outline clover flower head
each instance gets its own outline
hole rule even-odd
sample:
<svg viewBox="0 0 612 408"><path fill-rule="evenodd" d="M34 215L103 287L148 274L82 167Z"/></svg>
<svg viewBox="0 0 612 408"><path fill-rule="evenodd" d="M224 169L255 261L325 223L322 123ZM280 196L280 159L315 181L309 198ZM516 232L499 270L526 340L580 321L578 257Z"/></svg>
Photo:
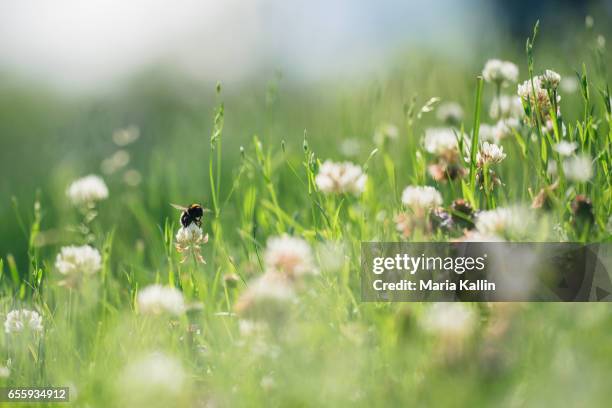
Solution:
<svg viewBox="0 0 612 408"><path fill-rule="evenodd" d="M483 78L488 82L496 83L501 85L505 85L511 82L516 82L519 74L519 69L514 63L497 59L492 59L487 61L483 69L482 74Z"/></svg>
<svg viewBox="0 0 612 408"><path fill-rule="evenodd" d="M495 164L499 163L505 159L506 155L503 151L503 147L492 143L484 142L481 146L476 156L476 160L477 166L481 168L486 165Z"/></svg>
<svg viewBox="0 0 612 408"><path fill-rule="evenodd" d="M548 89L556 90L559 85L561 81L561 76L554 71L550 70L546 70L540 77L541 84L543 88Z"/></svg>
<svg viewBox="0 0 612 408"><path fill-rule="evenodd" d="M563 140L553 146L553 149L562 156L571 156L577 148L578 146L575 142L571 142L565 141Z"/></svg>
<svg viewBox="0 0 612 408"><path fill-rule="evenodd" d="M286 275L291 278L299 277L308 274L317 273L313 263L313 258L310 245L303 239L286 235L276 237L273 237L268 240L264 256L264 260L267 271Z"/></svg>
<svg viewBox="0 0 612 408"><path fill-rule="evenodd" d="M570 180L576 182L586 182L590 180L593 176L593 171L592 160L586 153L566 159L563 163L563 169L566 177Z"/></svg>
<svg viewBox="0 0 612 408"><path fill-rule="evenodd" d="M76 206L93 206L95 202L107 199L109 194L108 189L103 179L96 175L88 175L88 176L75 180L68 188L66 193L71 202Z"/></svg>
<svg viewBox="0 0 612 408"><path fill-rule="evenodd" d="M493 235L501 238L516 237L525 237L529 232L533 230L535 220L532 212L525 208L517 206L511 207L499 207L492 210L482 211L477 214L475 224L478 232L485 235Z"/></svg>
<svg viewBox="0 0 612 408"><path fill-rule="evenodd" d="M159 315L166 314L178 316L182 314L185 310L185 305L182 293L177 289L173 287L163 286L158 284L154 284L146 287L139 291L137 298L138 309L140 313L152 315Z"/></svg>
<svg viewBox="0 0 612 408"><path fill-rule="evenodd" d="M178 252L185 255L181 261L181 263L185 262L191 254L199 263L206 263L201 253L201 246L208 242L208 234L204 235L202 230L196 223L191 223L186 227L181 227L178 231L175 238L175 247Z"/></svg>
<svg viewBox="0 0 612 408"><path fill-rule="evenodd" d="M61 274L69 278L75 278L94 274L101 269L102 259L100 252L96 249L88 245L81 246L72 246L62 247L56 258L55 267Z"/></svg>
<svg viewBox="0 0 612 408"><path fill-rule="evenodd" d="M248 288L242 293L237 302L235 308L237 313L242 316L254 320L268 319L273 321L281 318L287 313L287 304L293 301L295 297L295 293L289 281L283 276L277 273L267 272L265 274L250 282Z"/></svg>
<svg viewBox="0 0 612 408"><path fill-rule="evenodd" d="M424 147L427 152L440 158L443 158L448 161L453 161L458 154L458 141L457 136L452 128L430 128L425 131L425 135L423 142Z"/></svg>
<svg viewBox="0 0 612 408"><path fill-rule="evenodd" d="M26 309L20 309L16 310L13 310L8 313L4 325L5 333L9 334L14 333L20 333L25 331L36 332L42 332L43 328L42 322L42 318L38 312Z"/></svg>
<svg viewBox="0 0 612 408"><path fill-rule="evenodd" d="M327 194L337 194L350 193L354 195L359 195L364 191L367 179L367 175L363 173L361 167L350 162L337 163L327 160L321 166L315 180L318 188L323 192Z"/></svg>
<svg viewBox="0 0 612 408"><path fill-rule="evenodd" d="M443 200L441 195L434 187L428 186L407 186L402 193L402 203L416 212L422 212L442 204Z"/></svg>

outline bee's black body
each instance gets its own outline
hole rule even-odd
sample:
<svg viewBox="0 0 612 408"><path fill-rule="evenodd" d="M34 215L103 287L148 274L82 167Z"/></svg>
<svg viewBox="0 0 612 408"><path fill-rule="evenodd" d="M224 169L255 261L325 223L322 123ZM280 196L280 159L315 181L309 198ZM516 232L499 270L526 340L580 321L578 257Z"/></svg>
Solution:
<svg viewBox="0 0 612 408"><path fill-rule="evenodd" d="M188 227L191 223L195 223L197 226L201 226L201 219L204 214L204 209L198 204L193 204L188 207L184 208L179 208L183 211L180 218L180 221L183 227Z"/></svg>

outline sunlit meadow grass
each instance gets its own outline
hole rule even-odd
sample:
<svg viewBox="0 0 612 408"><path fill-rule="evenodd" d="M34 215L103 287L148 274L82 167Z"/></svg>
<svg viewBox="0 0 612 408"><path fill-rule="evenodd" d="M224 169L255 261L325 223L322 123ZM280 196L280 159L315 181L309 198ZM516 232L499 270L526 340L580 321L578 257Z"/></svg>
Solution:
<svg viewBox="0 0 612 408"><path fill-rule="evenodd" d="M2 204L1 312L8 319L1 340L0 383L9 386L69 386L74 406L405 406L472 405L533 406L559 404L568 406L605 405L609 400L612 350L609 339L612 317L607 304L388 304L360 302L360 241L444 241L465 239L598 242L612 239L612 116L607 81L605 46L590 32L584 35L589 47L580 54L551 57L552 66L539 62L537 27L524 48L527 57L511 53L514 63L478 61L479 69L441 67L437 72L439 83L412 60L385 78L357 90L322 86L318 93L282 92L282 80L275 76L262 96L247 98L218 86L204 104L154 86L135 86L125 100L92 103L91 111L66 102L55 107L51 96L17 93L19 101L33 118L32 124L10 108L4 116L7 145L21 155L19 160L4 152L3 165L23 170L10 174ZM188 205L194 201L208 208L201 229L194 224L181 230L179 215L169 203ZM49 138L18 138L21 132L41 133ZM101 176L70 183L92 172ZM23 308L39 315L8 313ZM98 114L98 103L111 113ZM555 43L545 43L553 56ZM546 68L560 71L559 79Z"/></svg>

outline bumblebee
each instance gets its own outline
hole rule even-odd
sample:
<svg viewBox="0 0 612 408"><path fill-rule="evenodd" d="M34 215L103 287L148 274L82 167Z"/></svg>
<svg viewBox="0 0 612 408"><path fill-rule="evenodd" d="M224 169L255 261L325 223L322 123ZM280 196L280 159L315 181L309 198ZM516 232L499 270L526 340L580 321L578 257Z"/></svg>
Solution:
<svg viewBox="0 0 612 408"><path fill-rule="evenodd" d="M178 210L182 211L180 219L181 225L186 228L192 223L195 223L199 228L203 224L201 220L206 210L201 205L197 204L192 204L188 207L186 207L174 204L171 204L171 206Z"/></svg>

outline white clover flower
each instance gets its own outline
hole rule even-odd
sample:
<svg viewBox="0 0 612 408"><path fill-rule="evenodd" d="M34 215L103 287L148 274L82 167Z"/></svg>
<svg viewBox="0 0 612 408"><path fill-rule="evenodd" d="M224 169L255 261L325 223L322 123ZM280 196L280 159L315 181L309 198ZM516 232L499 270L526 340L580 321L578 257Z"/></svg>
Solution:
<svg viewBox="0 0 612 408"><path fill-rule="evenodd" d="M182 314L185 310L185 305L183 295L179 290L173 287L158 285L160 284L155 284L146 287L139 291L137 298L138 309L140 313L154 315L160 315L165 313L178 316Z"/></svg>
<svg viewBox="0 0 612 408"><path fill-rule="evenodd" d="M79 279L84 276L90 276L96 273L101 269L102 263L102 258L100 252L96 249L88 245L81 246L72 246L62 247L56 258L55 267L60 273L70 279Z"/></svg>
<svg viewBox="0 0 612 408"><path fill-rule="evenodd" d="M476 229L482 234L503 235L508 227L510 225L514 223L513 217L514 215L511 209L507 208L496 208L498 209L480 212L477 216L476 221Z"/></svg>
<svg viewBox="0 0 612 408"><path fill-rule="evenodd" d="M159 352L154 352L135 361L126 366L118 378L118 386L126 393L125 397L134 398L141 401L151 398L155 395L161 397L170 395L174 396L182 392L187 378L187 376L181 363L175 358Z"/></svg>
<svg viewBox="0 0 612 408"><path fill-rule="evenodd" d="M577 148L578 146L575 142L561 141L560 142L554 145L552 148L562 156L571 156Z"/></svg>
<svg viewBox="0 0 612 408"><path fill-rule="evenodd" d="M439 105L436 111L436 116L439 121L449 124L456 124L460 123L463 118L464 113L461 105L455 102L446 102Z"/></svg>
<svg viewBox="0 0 612 408"><path fill-rule="evenodd" d="M423 140L423 144L426 151L431 154L444 158L451 159L458 154L458 141L457 136L452 128L430 128L425 131L425 136Z"/></svg>
<svg viewBox="0 0 612 408"><path fill-rule="evenodd" d="M285 274L289 277L293 278L309 274L317 273L313 263L313 258L310 245L303 239L286 235L277 237L273 237L268 240L264 256L264 261L267 271L275 273Z"/></svg>
<svg viewBox="0 0 612 408"><path fill-rule="evenodd" d="M492 59L487 61L482 72L483 78L488 82L496 83L501 85L505 85L510 82L516 82L519 74L519 69L514 63L497 59Z"/></svg>
<svg viewBox="0 0 612 408"><path fill-rule="evenodd" d="M574 76L566 76L561 79L560 86L561 90L567 93L575 93L579 88L579 83L576 77Z"/></svg>
<svg viewBox="0 0 612 408"><path fill-rule="evenodd" d="M469 337L473 332L477 323L477 316L473 309L462 303L436 303L427 308L421 320L421 324L424 330L429 333L444 338L463 339Z"/></svg>
<svg viewBox="0 0 612 408"><path fill-rule="evenodd" d="M267 272L265 274L250 282L248 288L242 293L237 302L235 307L236 311L239 315L249 317L253 319L266 318L276 319L284 315L287 311L287 304L295 299L295 292L285 277L277 273Z"/></svg>
<svg viewBox="0 0 612 408"><path fill-rule="evenodd" d="M397 140L399 136L399 129L394 125L390 123L381 123L376 129L374 135L374 141L377 145L381 145L388 141Z"/></svg>
<svg viewBox="0 0 612 408"><path fill-rule="evenodd" d="M43 331L42 318L38 312L25 309L21 309L17 310L13 310L8 313L4 325L5 333L19 333L24 331L39 332Z"/></svg>
<svg viewBox="0 0 612 408"><path fill-rule="evenodd" d="M515 96L502 95L498 98L494 98L490 106L489 114L491 118L497 119L502 118L519 118L523 116L524 110L521 101L519 97Z"/></svg>
<svg viewBox="0 0 612 408"><path fill-rule="evenodd" d="M72 203L77 206L85 205L90 206L96 202L108 198L108 189L102 178L96 175L89 175L73 182L67 190L67 195Z"/></svg>
<svg viewBox="0 0 612 408"><path fill-rule="evenodd" d="M495 144L484 142L477 153L476 158L477 166L481 168L487 165L495 164L499 163L505 159L506 155L503 151L503 147Z"/></svg>
<svg viewBox="0 0 612 408"><path fill-rule="evenodd" d="M416 212L421 212L441 205L443 201L441 195L434 187L428 186L407 186L402 193L402 203Z"/></svg>
<svg viewBox="0 0 612 408"><path fill-rule="evenodd" d="M593 171L592 162L591 158L587 155L583 154L567 159L563 162L563 169L566 177L570 180L576 182L586 182L590 180L593 176Z"/></svg>
<svg viewBox="0 0 612 408"><path fill-rule="evenodd" d="M533 85L531 79L527 79L524 83L518 85L517 92L520 98L525 102L529 101L532 106L532 110L537 105L547 119L552 108L552 102L548 94L546 87L552 87L555 83L556 79L551 73L547 76L549 77L539 76L533 78ZM560 103L560 95L556 95L556 102Z"/></svg>
<svg viewBox="0 0 612 408"><path fill-rule="evenodd" d="M558 87L561 80L561 76L554 71L550 70L546 70L540 77L541 84L543 88L555 90Z"/></svg>
<svg viewBox="0 0 612 408"><path fill-rule="evenodd" d="M532 212L522 207L499 207L493 210L483 211L477 214L475 225L478 232L482 234L499 236L503 238L510 237L524 236L533 226L534 220Z"/></svg>
<svg viewBox="0 0 612 408"><path fill-rule="evenodd" d="M363 173L361 167L349 162L335 163L327 159L321 166L315 180L318 188L323 192L329 194L333 193L336 194L349 193L357 195L364 192L367 179L367 175Z"/></svg>
<svg viewBox="0 0 612 408"><path fill-rule="evenodd" d="M196 224L193 222L186 227L180 227L175 237L175 247L178 253L185 255L181 261L181 263L185 262L188 259L189 255L193 255L196 260L201 263L205 263L205 261L201 254L201 245L208 243L208 234L204 235L202 229Z"/></svg>

